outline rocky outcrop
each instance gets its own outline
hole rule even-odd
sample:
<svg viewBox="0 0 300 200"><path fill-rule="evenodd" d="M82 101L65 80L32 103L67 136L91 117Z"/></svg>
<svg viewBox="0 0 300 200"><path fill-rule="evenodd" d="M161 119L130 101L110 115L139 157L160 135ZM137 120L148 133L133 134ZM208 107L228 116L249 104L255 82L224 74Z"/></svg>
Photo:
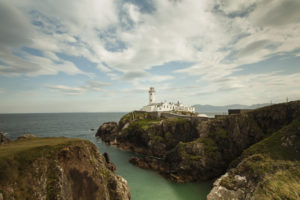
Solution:
<svg viewBox="0 0 300 200"><path fill-rule="evenodd" d="M271 135L285 126L290 124L295 119L300 116L300 101L286 103L274 105L239 114L226 116L206 121L206 120L179 119L175 118L170 119L158 118L146 112L135 112L129 113L122 118L118 125L114 124L114 131L110 134L108 130L104 135L110 135L108 140L113 141L121 147L130 150L146 155L147 156L132 159L131 163L144 168L150 168L158 171L170 179L179 182L186 182L204 180L215 178L225 173L229 166L233 166L235 162L240 162L237 159L245 149ZM290 136L282 139L282 145L288 145L292 144L293 138Z"/></svg>
<svg viewBox="0 0 300 200"><path fill-rule="evenodd" d="M105 142L111 144L111 145L116 144L116 138L118 134L118 124L115 122L107 122L102 125L102 127L101 125L97 131L95 136L98 137L99 137Z"/></svg>
<svg viewBox="0 0 300 200"><path fill-rule="evenodd" d="M300 195L300 167L300 116L298 118L263 140L247 149L237 161L238 164L215 182L212 190L206 199L213 200L234 199L239 200L262 199L299 199Z"/></svg>
<svg viewBox="0 0 300 200"><path fill-rule="evenodd" d="M10 140L6 137L5 137L4 133L0 132L0 146L2 144L6 144L10 142Z"/></svg>
<svg viewBox="0 0 300 200"><path fill-rule="evenodd" d="M115 174L115 166L111 163L107 154L104 156L100 154L95 145L88 141L79 139L63 138L22 138L24 139L13 141L8 144L0 146L0 194L5 200L16 199L49 199L53 200L57 199L66 200L87 199L110 200L127 200L131 199L128 185L125 179Z"/></svg>

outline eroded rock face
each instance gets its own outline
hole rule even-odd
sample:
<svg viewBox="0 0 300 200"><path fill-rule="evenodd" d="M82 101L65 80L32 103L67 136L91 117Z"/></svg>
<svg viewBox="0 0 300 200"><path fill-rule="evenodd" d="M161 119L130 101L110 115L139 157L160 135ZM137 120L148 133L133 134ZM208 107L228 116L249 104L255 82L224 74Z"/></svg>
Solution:
<svg viewBox="0 0 300 200"><path fill-rule="evenodd" d="M118 124L115 122L107 122L100 126L95 136L98 137L99 137L105 142L111 144L115 144L116 142L116 138L118 134Z"/></svg>
<svg viewBox="0 0 300 200"><path fill-rule="evenodd" d="M156 118L145 112L133 112L126 115L121 119L118 125L114 124L112 126L114 131L109 134L111 128L105 124L99 129L107 129L102 132L111 136L106 137L108 142L114 141L122 148L144 154L150 157L138 158L131 161L136 165L145 168L150 168L158 171L173 180L180 182L186 182L204 180L215 178L225 173L229 166L235 159L241 155L244 150L287 125L300 115L300 101L287 103L274 105L258 109L245 113L234 115L225 116L221 118L213 119L206 121L202 120L170 119ZM281 146L296 148L297 144L293 141L294 135L282 138Z"/></svg>
<svg viewBox="0 0 300 200"><path fill-rule="evenodd" d="M112 200L130 200L131 198L127 181L114 173L116 167L108 159L100 154L96 146L90 142L78 139L56 138L33 138L9 143L9 145L21 145L27 147L20 152L16 152L13 157L1 158L1 164L0 189L5 200L16 199L33 199L74 200L79 199ZM31 145L42 144L32 148ZM34 143L29 143L34 140Z"/></svg>
<svg viewBox="0 0 300 200"><path fill-rule="evenodd" d="M290 192L293 191L300 191L299 183L300 179L300 154L297 147L300 142L300 116L289 124L258 143L245 150L239 160L241 160L236 166L232 168L224 175L215 182L213 188L207 198L209 200L226 200L232 199L241 200L264 199L299 199L299 192Z"/></svg>

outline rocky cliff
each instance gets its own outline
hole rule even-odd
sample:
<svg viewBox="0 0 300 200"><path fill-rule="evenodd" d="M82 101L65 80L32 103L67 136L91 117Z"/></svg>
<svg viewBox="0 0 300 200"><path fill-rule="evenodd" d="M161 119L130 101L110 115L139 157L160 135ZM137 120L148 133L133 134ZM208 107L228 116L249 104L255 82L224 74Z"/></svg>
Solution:
<svg viewBox="0 0 300 200"><path fill-rule="evenodd" d="M227 171L228 172L216 181L212 190L208 196L207 200L213 200L234 199L239 200L262 199L268 200L275 199L300 199L300 116L268 137L246 149L243 153L232 165L236 166Z"/></svg>
<svg viewBox="0 0 300 200"><path fill-rule="evenodd" d="M114 173L115 167L109 160L108 155L103 156L91 142L79 139L63 138L39 138L25 138L0 145L0 199L10 200L11 199L34 199L39 200L43 199L56 200L96 199L103 200L130 200L130 195L127 181Z"/></svg>
<svg viewBox="0 0 300 200"><path fill-rule="evenodd" d="M205 180L217 177L224 173L231 162L241 155L244 150L275 132L290 123L300 115L300 101L282 104L278 104L258 109L242 114L225 116L222 118L207 120L186 119L172 118L168 119L158 118L146 112L137 112L129 113L122 117L118 124L114 122L103 124L99 129L96 135L100 137L105 141L112 144L117 144L122 148L134 151L148 156L140 158L133 158L131 162L141 167L148 168L152 168L159 171L166 176L171 179L179 182Z"/></svg>
<svg viewBox="0 0 300 200"><path fill-rule="evenodd" d="M232 198L246 199L246 193L251 197L251 192L266 179L252 179L251 176L268 177L268 173L255 174L248 170L244 163L255 160L254 169L259 169L258 165L262 165L261 171L268 170L273 167L277 169L282 169L285 164L291 161L285 160L281 164L268 166L263 163L265 158L267 163L272 163L274 160L273 154L277 154L281 152L285 152L284 146L294 145L294 154L286 153L283 155L293 155L292 159L297 161L291 166L292 171L298 163L299 159L299 150L295 149L298 144L298 135L293 133L299 131L299 126L295 125L293 129L289 128L300 116L300 101L288 102L290 103L277 104L240 114L231 115L209 120L185 119L172 118L170 119L158 118L148 113L137 112L129 113L122 118L119 123L109 123L105 124L99 128L97 135L107 142L118 145L122 148L134 151L143 154L143 156L131 159L131 163L144 168L150 168L159 171L161 174L174 181L181 182L186 182L204 180L216 178L229 171L229 172L216 182L214 189L211 194L210 199L218 199L213 194L217 195L222 199L231 199L230 194L235 192L241 190L242 197L238 196L232 196ZM265 148L265 154L257 156L256 153L249 153L252 148L259 150L261 146L256 147L252 145L257 145L277 135L282 132L279 142L274 142L270 147L282 146L271 152L271 149ZM299 185L299 174L296 170L293 176L298 177L293 181ZM242 188L240 184L245 181L249 185ZM227 193L223 192L223 188L226 188ZM249 173L249 178L244 174ZM276 159L279 160L284 157Z"/></svg>

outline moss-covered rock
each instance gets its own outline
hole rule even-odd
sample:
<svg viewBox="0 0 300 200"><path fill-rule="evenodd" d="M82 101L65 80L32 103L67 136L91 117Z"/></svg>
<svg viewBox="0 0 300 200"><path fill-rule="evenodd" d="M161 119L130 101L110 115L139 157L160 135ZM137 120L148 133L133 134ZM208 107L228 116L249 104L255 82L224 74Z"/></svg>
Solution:
<svg viewBox="0 0 300 200"><path fill-rule="evenodd" d="M50 200L61 199L130 199L130 194L126 181L112 171L105 159L98 151L95 145L90 142L81 139L61 138L22 138L24 139L11 142L0 146L0 192L5 200L15 199L52 199Z"/></svg>
<svg viewBox="0 0 300 200"><path fill-rule="evenodd" d="M300 116L290 123L268 137L245 150L240 158L235 161L232 165L236 165L236 167L232 168L226 175L221 177L215 184L213 189L208 196L208 200L212 199L216 200L221 199L236 199L240 200L255 199L300 199L300 146L298 145L300 140Z"/></svg>

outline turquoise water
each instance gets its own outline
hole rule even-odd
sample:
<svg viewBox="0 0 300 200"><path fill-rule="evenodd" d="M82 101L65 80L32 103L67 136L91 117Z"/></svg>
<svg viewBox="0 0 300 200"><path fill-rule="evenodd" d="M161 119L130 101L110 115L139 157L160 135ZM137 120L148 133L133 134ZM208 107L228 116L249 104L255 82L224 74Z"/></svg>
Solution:
<svg viewBox="0 0 300 200"><path fill-rule="evenodd" d="M211 182L180 184L169 182L157 173L153 171L138 168L130 164L128 161L130 157L134 156L134 153L123 151L115 147L108 146L100 140L94 137L97 128L103 123L109 121L118 121L124 113L60 113L58 114L0 114L0 131L7 133L7 137L14 139L25 133L29 133L43 137L57 137L61 136L70 137L76 137L86 139L96 144L100 151L101 152L108 152L112 161L117 165L117 173L122 176L128 181L133 200L204 200L211 187ZM90 131L91 127L95 129L95 131Z"/></svg>

